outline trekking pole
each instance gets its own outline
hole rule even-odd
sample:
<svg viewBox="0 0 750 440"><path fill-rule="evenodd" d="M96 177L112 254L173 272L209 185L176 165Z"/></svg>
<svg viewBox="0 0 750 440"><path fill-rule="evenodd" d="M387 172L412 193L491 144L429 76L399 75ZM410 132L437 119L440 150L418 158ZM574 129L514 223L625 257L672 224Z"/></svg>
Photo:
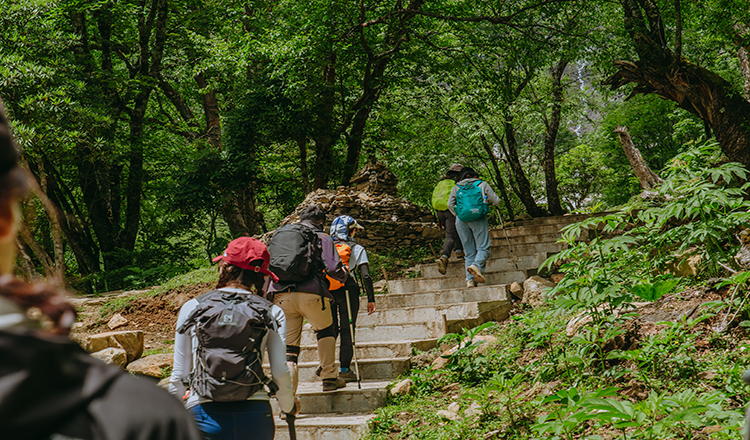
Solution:
<svg viewBox="0 0 750 440"><path fill-rule="evenodd" d="M361 379L360 372L358 364L356 346L354 330L353 318L351 305L351 301L349 295L349 289L345 289L345 293L347 305L348 314L349 322L350 335L352 343L353 353L353 358L355 366L358 386L358 389L361 389Z"/></svg>
<svg viewBox="0 0 750 440"><path fill-rule="evenodd" d="M296 416L294 414L288 413L286 415L286 419L288 426L290 440L296 440L295 420Z"/></svg>

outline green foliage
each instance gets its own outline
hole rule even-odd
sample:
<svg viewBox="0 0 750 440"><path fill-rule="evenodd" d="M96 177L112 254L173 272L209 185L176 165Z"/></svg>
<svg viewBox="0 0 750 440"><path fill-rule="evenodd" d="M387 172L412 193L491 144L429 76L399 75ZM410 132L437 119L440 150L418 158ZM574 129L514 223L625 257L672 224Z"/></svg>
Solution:
<svg viewBox="0 0 750 440"><path fill-rule="evenodd" d="M490 321L472 329L465 329L460 333L449 333L442 337L438 342L438 346L443 344L452 342L457 344L456 349L447 354L440 356L449 360L445 367L457 373L460 381L464 383L475 384L487 379L489 372L488 365L492 360L483 354L475 352L478 347L485 343L485 341L474 339L479 332L492 327L496 324Z"/></svg>

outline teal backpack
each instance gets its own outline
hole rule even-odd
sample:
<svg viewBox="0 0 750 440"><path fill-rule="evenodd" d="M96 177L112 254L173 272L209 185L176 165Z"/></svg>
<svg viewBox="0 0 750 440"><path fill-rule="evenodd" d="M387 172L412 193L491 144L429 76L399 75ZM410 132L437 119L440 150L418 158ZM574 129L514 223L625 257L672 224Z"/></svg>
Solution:
<svg viewBox="0 0 750 440"><path fill-rule="evenodd" d="M462 185L458 184L458 189L456 195L456 205L455 210L458 218L463 222L468 222L478 220L484 216L489 212L489 208L488 204L484 202L482 191L479 187L482 182L481 179L473 182Z"/></svg>

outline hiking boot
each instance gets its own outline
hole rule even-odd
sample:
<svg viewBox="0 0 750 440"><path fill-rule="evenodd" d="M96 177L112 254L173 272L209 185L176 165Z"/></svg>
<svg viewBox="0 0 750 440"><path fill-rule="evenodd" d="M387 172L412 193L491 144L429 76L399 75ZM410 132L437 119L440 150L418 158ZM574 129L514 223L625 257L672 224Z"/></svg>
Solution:
<svg viewBox="0 0 750 440"><path fill-rule="evenodd" d="M338 378L345 381L346 383L353 382L357 381L357 377L356 373L352 370L351 369L347 372L343 372L343 371L339 372L339 374Z"/></svg>
<svg viewBox="0 0 750 440"><path fill-rule="evenodd" d="M323 379L323 383L322 388L323 391L334 391L338 389L346 387L346 382L340 378Z"/></svg>
<svg viewBox="0 0 750 440"><path fill-rule="evenodd" d="M472 264L467 268L467 272L473 276L475 281L479 283L484 283L485 279L480 269L476 266Z"/></svg>
<svg viewBox="0 0 750 440"><path fill-rule="evenodd" d="M318 377L320 377L322 371L322 367L320 366L318 366L315 371L315 375Z"/></svg>
<svg viewBox="0 0 750 440"><path fill-rule="evenodd" d="M462 250L456 250L455 253L457 259L464 259L465 255L464 251Z"/></svg>
<svg viewBox="0 0 750 440"><path fill-rule="evenodd" d="M477 286L476 282L473 280L467 280L466 283L467 288L472 288Z"/></svg>
<svg viewBox="0 0 750 440"><path fill-rule="evenodd" d="M446 257L442 256L440 258L436 260L437 267L440 274L445 275L447 270L448 260Z"/></svg>

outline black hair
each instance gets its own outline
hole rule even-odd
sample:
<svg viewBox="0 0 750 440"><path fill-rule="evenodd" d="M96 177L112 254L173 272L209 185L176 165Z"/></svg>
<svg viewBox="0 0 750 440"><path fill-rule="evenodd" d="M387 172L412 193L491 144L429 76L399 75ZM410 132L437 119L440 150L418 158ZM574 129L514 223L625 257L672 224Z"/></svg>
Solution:
<svg viewBox="0 0 750 440"><path fill-rule="evenodd" d="M469 167L464 167L461 172L459 177L459 181L468 178L472 177L477 178L479 177L479 174L473 169Z"/></svg>
<svg viewBox="0 0 750 440"><path fill-rule="evenodd" d="M309 220L318 223L324 223L326 219L326 213L319 206L315 205L311 205L304 208L300 213L300 220Z"/></svg>

